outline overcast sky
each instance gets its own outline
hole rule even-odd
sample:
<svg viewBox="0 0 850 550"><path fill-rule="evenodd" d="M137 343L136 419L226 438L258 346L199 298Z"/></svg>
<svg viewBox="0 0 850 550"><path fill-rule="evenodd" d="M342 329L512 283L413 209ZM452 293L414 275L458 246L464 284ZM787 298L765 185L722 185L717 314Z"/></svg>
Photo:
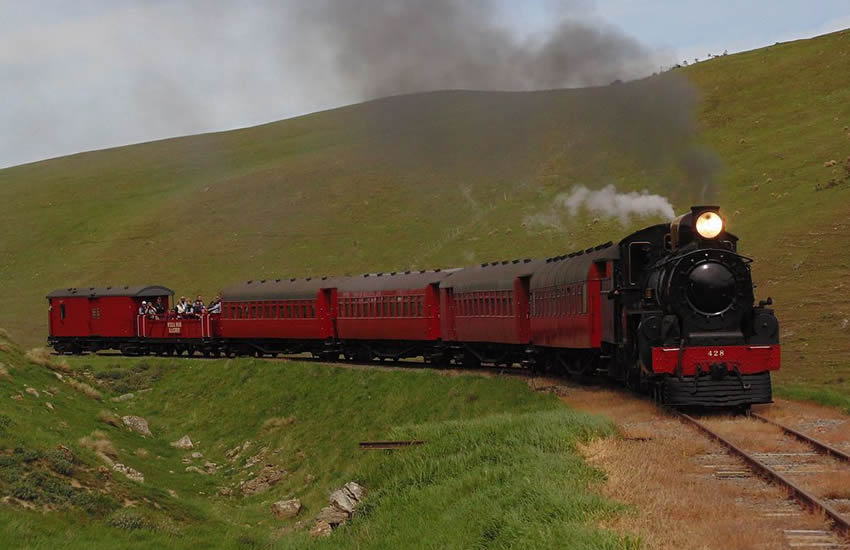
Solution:
<svg viewBox="0 0 850 550"><path fill-rule="evenodd" d="M365 100L382 94L442 88L527 89L608 83L613 77L634 78L683 59L744 50L850 27L849 0L521 0L173 0L110 0L42 1L0 0L0 129L0 167L82 151L181 135L248 126Z"/></svg>

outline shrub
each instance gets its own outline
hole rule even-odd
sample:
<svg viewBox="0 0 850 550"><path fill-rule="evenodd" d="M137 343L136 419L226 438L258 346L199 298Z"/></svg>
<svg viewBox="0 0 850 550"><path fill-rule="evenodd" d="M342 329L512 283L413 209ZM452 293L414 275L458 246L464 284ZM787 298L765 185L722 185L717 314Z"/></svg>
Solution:
<svg viewBox="0 0 850 550"><path fill-rule="evenodd" d="M84 511L88 514L95 517L104 517L120 507L119 505L111 496L95 492L78 491L71 497L71 503Z"/></svg>
<svg viewBox="0 0 850 550"><path fill-rule="evenodd" d="M55 450L48 452L46 455L50 468L57 473L68 476L72 475L73 471L73 466L72 464L61 451Z"/></svg>
<svg viewBox="0 0 850 550"><path fill-rule="evenodd" d="M38 450L20 446L15 448L14 453L20 455L23 462L32 462L41 458L43 454Z"/></svg>
<svg viewBox="0 0 850 550"><path fill-rule="evenodd" d="M40 475L33 474L34 481L43 492L43 496L48 502L55 503L60 503L68 501L74 494L73 488L68 484L52 476L42 474Z"/></svg>
<svg viewBox="0 0 850 550"><path fill-rule="evenodd" d="M12 488L12 496L21 500L31 501L37 499L39 495L39 491L27 477L15 483Z"/></svg>

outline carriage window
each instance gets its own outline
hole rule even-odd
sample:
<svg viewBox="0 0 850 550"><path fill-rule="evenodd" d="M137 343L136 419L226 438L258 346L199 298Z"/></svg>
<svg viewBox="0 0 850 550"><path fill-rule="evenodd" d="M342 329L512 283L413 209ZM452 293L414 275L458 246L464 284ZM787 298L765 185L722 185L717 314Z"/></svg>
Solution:
<svg viewBox="0 0 850 550"><path fill-rule="evenodd" d="M315 304L311 302L310 309L310 314L311 318L315 318L316 317L315 310Z"/></svg>

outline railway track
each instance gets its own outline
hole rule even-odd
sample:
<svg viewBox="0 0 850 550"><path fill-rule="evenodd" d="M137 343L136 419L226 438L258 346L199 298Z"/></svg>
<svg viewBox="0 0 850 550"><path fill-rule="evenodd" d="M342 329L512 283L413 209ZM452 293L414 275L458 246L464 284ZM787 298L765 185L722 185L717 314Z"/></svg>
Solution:
<svg viewBox="0 0 850 550"><path fill-rule="evenodd" d="M824 498L818 496L816 491L792 477L806 477L800 474L813 473L828 474L834 470L835 463L850 463L850 456L842 451L791 428L778 423L760 415L752 414L754 420L742 417L741 422L750 422L757 421L776 428L802 442L814 452L753 452L744 448L749 444L737 442L701 421L683 412L673 411L673 414L685 423L694 427L723 446L730 452L741 459L757 474L771 482L781 485L798 501L804 506L830 520L834 530L850 543L850 513L839 511ZM782 464L780 460L789 460L804 457L806 465L817 463L817 469L810 468L794 473L794 462ZM797 546L833 548L847 547L826 542L809 544L793 544ZM808 533L796 533L792 536L810 536Z"/></svg>

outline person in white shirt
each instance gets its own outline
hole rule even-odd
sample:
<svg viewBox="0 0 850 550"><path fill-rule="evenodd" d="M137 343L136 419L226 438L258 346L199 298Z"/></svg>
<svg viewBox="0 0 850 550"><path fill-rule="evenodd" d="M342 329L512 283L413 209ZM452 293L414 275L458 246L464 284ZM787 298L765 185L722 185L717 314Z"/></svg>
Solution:
<svg viewBox="0 0 850 550"><path fill-rule="evenodd" d="M187 309L189 305L186 301L185 296L181 296L180 300L177 304L176 309L176 313L179 315L183 315L189 313Z"/></svg>

